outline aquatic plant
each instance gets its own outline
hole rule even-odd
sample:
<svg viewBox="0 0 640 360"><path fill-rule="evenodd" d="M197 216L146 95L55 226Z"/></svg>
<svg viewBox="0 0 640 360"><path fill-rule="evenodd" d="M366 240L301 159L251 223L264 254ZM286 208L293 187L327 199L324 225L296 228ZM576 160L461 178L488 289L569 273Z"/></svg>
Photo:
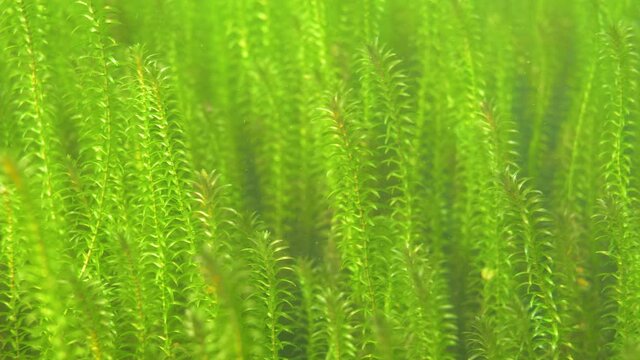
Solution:
<svg viewBox="0 0 640 360"><path fill-rule="evenodd" d="M638 1L328 0L79 0L0 0L0 355L7 359L640 359L640 172L638 20Z"/></svg>

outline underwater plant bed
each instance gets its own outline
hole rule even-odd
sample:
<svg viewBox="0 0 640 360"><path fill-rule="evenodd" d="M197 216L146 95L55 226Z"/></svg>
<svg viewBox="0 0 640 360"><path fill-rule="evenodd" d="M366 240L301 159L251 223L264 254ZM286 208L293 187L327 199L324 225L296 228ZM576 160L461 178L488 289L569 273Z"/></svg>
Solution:
<svg viewBox="0 0 640 360"><path fill-rule="evenodd" d="M554 0L0 0L0 359L488 359L640 359L640 116L639 57L640 1Z"/></svg>

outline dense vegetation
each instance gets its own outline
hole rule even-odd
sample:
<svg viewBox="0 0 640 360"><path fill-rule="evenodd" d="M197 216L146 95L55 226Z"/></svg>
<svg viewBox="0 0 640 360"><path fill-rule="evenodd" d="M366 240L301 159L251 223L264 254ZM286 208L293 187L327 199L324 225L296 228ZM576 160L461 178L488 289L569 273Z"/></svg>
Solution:
<svg viewBox="0 0 640 360"><path fill-rule="evenodd" d="M640 131L638 127L640 2L633 0L206 0L0 0L0 359L530 359L640 359Z"/></svg>

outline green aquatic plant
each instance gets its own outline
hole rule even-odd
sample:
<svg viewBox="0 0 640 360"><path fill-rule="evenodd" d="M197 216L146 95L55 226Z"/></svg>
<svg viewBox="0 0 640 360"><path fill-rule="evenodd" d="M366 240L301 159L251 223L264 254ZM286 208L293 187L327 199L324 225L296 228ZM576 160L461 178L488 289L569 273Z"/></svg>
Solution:
<svg viewBox="0 0 640 360"><path fill-rule="evenodd" d="M640 357L640 262L638 126L640 78L637 1L333 0L157 0L0 0L0 359L635 359Z"/></svg>

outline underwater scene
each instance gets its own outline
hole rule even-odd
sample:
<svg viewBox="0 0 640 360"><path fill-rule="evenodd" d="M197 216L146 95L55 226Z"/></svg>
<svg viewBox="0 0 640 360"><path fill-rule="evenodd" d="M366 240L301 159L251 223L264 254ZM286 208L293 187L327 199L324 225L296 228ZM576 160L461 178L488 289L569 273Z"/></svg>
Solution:
<svg viewBox="0 0 640 360"><path fill-rule="evenodd" d="M491 360L640 359L640 0L0 0L0 359L130 359Z"/></svg>

